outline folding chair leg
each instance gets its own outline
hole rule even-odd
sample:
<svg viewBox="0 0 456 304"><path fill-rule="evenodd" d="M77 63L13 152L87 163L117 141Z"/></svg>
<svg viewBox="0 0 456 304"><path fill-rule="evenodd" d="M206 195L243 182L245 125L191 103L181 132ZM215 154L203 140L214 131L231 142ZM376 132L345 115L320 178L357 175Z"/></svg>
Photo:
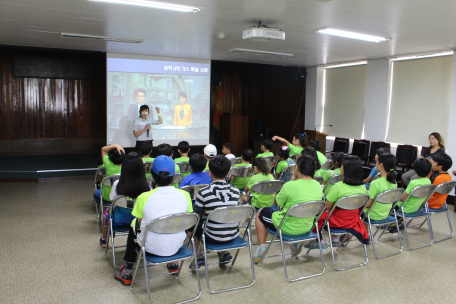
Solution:
<svg viewBox="0 0 456 304"><path fill-rule="evenodd" d="M434 243L437 243L442 241L447 240L453 237L453 231L450 218L448 209L446 212L448 220L449 227L450 229L450 234L451 232L450 236L439 240L433 240Z"/></svg>
<svg viewBox="0 0 456 304"><path fill-rule="evenodd" d="M334 253L334 249L333 247L331 234L329 224L326 226L328 227L328 231L330 246L333 262L334 268L339 271L340 271L352 268L359 267L366 265L368 261L367 246L364 244L363 243L365 255L366 259L364 263L352 265L341 268L338 268L336 265Z"/></svg>
<svg viewBox="0 0 456 304"><path fill-rule="evenodd" d="M406 240L408 248L412 251L413 250L419 249L425 247L431 246L433 243L433 236L432 227L430 223L429 214L427 216L427 220L429 231L430 239L430 243L428 244L417 247L411 247L409 242L408 231L407 226L411 226L409 225L412 220L411 220L407 223L405 223L405 217L404 220L404 228L406 236ZM400 231L397 232L400 233Z"/></svg>
<svg viewBox="0 0 456 304"><path fill-rule="evenodd" d="M149 298L149 303L151 304L150 288L149 284L149 280L147 268L147 262L146 257L145 248L143 248L144 252L143 251L144 267L146 280L148 296Z"/></svg>
<svg viewBox="0 0 456 304"><path fill-rule="evenodd" d="M115 246L114 233L112 228L111 229L111 237L112 243L111 248L112 246L113 263L115 268L117 268L116 263L115 250ZM112 223L110 226L111 227L112 227Z"/></svg>
<svg viewBox="0 0 456 304"><path fill-rule="evenodd" d="M140 250L139 254L137 256L135 271L134 271L132 279L132 284L130 286L130 290L132 290L135 283L136 276L139 268L140 268L140 264L142 259L142 250ZM146 267L146 264L143 266Z"/></svg>
<svg viewBox="0 0 456 304"><path fill-rule="evenodd" d="M387 257L401 253L403 250L403 246L401 238L401 234L399 232L398 235L400 243L400 249L399 251L388 254L387 255L379 256L377 254L375 243L375 236L379 230L378 226L377 229L375 233L373 235L372 232L372 228L370 220L369 220L368 224L370 233L370 238L372 243L374 254L375 255L377 259L381 259ZM397 220L396 221L396 225L398 225Z"/></svg>

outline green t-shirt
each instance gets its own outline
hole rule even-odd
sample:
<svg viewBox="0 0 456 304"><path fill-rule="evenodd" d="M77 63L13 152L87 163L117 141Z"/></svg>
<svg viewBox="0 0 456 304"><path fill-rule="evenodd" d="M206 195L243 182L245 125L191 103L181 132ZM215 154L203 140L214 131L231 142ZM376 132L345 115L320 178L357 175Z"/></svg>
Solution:
<svg viewBox="0 0 456 304"><path fill-rule="evenodd" d="M142 161L145 162L153 162L154 160L154 158L142 158ZM151 175L151 173L146 173L145 175L147 180L149 180L149 179Z"/></svg>
<svg viewBox="0 0 456 304"><path fill-rule="evenodd" d="M315 177L321 177L322 176L322 172L325 170L320 169L318 170L316 170L314 176Z"/></svg>
<svg viewBox="0 0 456 304"><path fill-rule="evenodd" d="M283 170L288 166L292 164L295 164L294 161L289 158L287 160L283 160L278 162L276 169L276 173L282 173Z"/></svg>
<svg viewBox="0 0 456 304"><path fill-rule="evenodd" d="M173 161L175 161L175 163L182 162L189 162L189 157L179 157L181 158L177 158ZM184 178L192 173L190 172L186 172L184 173L180 173L182 174Z"/></svg>
<svg viewBox="0 0 456 304"><path fill-rule="evenodd" d="M368 194L364 184L356 186L347 185L342 181L340 181L333 186L331 190L326 197L326 200L333 203L337 202L339 199L348 196L364 194Z"/></svg>
<svg viewBox="0 0 456 304"><path fill-rule="evenodd" d="M180 168L176 163L175 166L175 173L180 173ZM179 187L179 183L176 183L171 185L174 186L177 190Z"/></svg>
<svg viewBox="0 0 456 304"><path fill-rule="evenodd" d="M268 207L272 206L274 199L274 194L261 194L254 192L252 194L252 199L251 203L255 208L259 208ZM249 179L247 186L250 190L257 182L263 181L274 180L274 178L271 174L265 175L261 173L254 175Z"/></svg>
<svg viewBox="0 0 456 304"><path fill-rule="evenodd" d="M318 159L320 163L321 164L322 164L327 161L327 160L326 156L322 153L318 151L316 151L317 153Z"/></svg>
<svg viewBox="0 0 456 304"><path fill-rule="evenodd" d="M289 144L288 148L290 149L290 154L289 152L290 157L291 155L302 154L300 153L304 150L302 149L304 148L295 146L293 144Z"/></svg>
<svg viewBox="0 0 456 304"><path fill-rule="evenodd" d="M259 154L255 157L257 158L264 157L268 157L273 156L275 155L271 152L266 152L264 153Z"/></svg>
<svg viewBox="0 0 456 304"><path fill-rule="evenodd" d="M251 177L235 177L233 181L231 181L231 184L239 189L239 190L244 191L244 190L248 183ZM232 167L245 167L243 166L251 167L252 165L248 163L239 163L241 164L236 164Z"/></svg>
<svg viewBox="0 0 456 304"><path fill-rule="evenodd" d="M407 203L404 208L404 212L407 213L412 213L417 211L425 200L425 198L420 198L410 197L407 201ZM410 194L414 188L418 186L431 184L431 181L427 178L419 178L417 179L411 180L408 186L405 191L408 194ZM397 206L401 207L403 203L402 201L398 202Z"/></svg>
<svg viewBox="0 0 456 304"><path fill-rule="evenodd" d="M299 203L318 200L322 200L322 190L320 184L314 180L305 180L299 179L294 181L290 181L284 184L284 185L276 197L277 206L284 207L279 211L273 212L272 217L273 224L277 228L280 224L284 216L290 207ZM308 232L312 228L314 221L314 217L304 218L299 218L288 216L281 227L283 233L290 236L303 234Z"/></svg>
<svg viewBox="0 0 456 304"><path fill-rule="evenodd" d="M121 169L122 167L111 162L108 155L103 156L103 164L106 170L106 177L109 176L121 173ZM110 196L111 188L113 187L107 186L103 186L102 196L104 200L109 201L110 201L109 194Z"/></svg>
<svg viewBox="0 0 456 304"><path fill-rule="evenodd" d="M370 185L368 194L372 200L375 200L379 194L385 191L398 188L396 183L392 184L393 183L388 182L386 177L380 177L380 178L372 182ZM375 203L375 205L369 210L369 215L372 220L384 220L388 215L392 207L392 204ZM365 208L365 212L366 212L368 208Z"/></svg>

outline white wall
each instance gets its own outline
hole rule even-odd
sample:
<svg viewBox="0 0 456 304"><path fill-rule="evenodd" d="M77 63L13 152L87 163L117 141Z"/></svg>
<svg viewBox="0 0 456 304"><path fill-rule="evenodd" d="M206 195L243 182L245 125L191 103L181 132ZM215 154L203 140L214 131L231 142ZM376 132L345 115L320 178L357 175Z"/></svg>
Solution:
<svg viewBox="0 0 456 304"><path fill-rule="evenodd" d="M450 170L450 172L456 169L456 119L451 114L456 114L456 56L453 54L453 63L452 76L451 89L450 106L450 110L448 114L450 119L448 125L448 138L444 139L445 141L445 145L447 149L447 154L452 158L453 162L453 166ZM455 177L450 173L454 181ZM454 190L452 194L454 196Z"/></svg>

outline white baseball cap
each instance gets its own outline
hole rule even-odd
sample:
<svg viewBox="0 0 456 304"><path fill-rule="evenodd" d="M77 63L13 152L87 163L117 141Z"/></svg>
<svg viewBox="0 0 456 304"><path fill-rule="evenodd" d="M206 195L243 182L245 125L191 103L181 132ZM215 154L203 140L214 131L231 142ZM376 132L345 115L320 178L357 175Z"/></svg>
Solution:
<svg viewBox="0 0 456 304"><path fill-rule="evenodd" d="M209 157L213 157L217 155L217 150L215 146L211 144L207 145L204 149L204 154Z"/></svg>

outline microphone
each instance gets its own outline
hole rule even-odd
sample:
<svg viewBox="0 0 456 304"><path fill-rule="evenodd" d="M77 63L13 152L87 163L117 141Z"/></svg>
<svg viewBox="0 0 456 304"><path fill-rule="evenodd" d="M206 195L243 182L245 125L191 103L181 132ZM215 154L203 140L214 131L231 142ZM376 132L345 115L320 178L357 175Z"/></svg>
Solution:
<svg viewBox="0 0 456 304"><path fill-rule="evenodd" d="M147 129L147 137L149 137L149 129Z"/></svg>
<svg viewBox="0 0 456 304"><path fill-rule="evenodd" d="M316 131L317 127L322 126L326 126L333 127L333 125L316 125L315 128Z"/></svg>

